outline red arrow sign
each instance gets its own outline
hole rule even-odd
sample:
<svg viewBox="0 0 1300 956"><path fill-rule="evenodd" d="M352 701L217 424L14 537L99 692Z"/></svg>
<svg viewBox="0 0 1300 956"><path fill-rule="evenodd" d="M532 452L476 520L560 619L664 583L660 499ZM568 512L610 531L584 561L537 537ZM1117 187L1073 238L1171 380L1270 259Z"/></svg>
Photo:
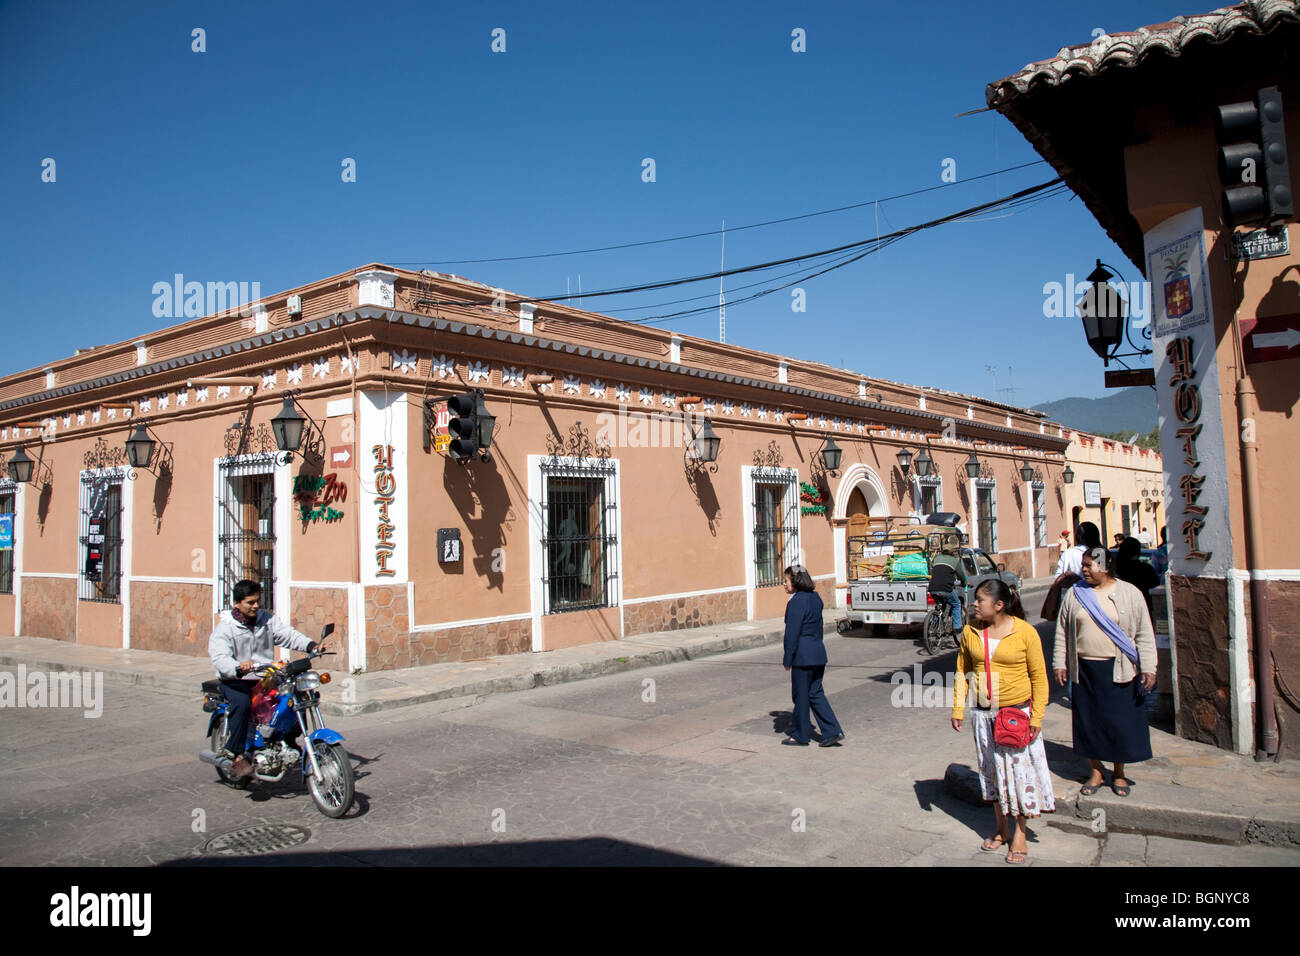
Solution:
<svg viewBox="0 0 1300 956"><path fill-rule="evenodd" d="M330 447L330 467L347 468L351 467L351 463L352 457L350 447L345 445Z"/></svg>
<svg viewBox="0 0 1300 956"><path fill-rule="evenodd" d="M1292 358L1300 358L1300 312L1256 319L1242 319L1240 323L1246 364L1255 364Z"/></svg>

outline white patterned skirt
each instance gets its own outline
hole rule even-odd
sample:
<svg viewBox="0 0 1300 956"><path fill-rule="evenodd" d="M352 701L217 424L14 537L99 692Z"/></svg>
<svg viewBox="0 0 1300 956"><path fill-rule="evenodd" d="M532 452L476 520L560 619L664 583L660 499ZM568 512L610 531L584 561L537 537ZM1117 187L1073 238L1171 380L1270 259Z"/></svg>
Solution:
<svg viewBox="0 0 1300 956"><path fill-rule="evenodd" d="M1041 732L1027 748L1015 749L994 744L993 733L996 712L972 708L968 710L973 728L982 796L986 800L998 802L1004 815L1036 817L1042 813L1055 812L1054 795ZM1023 710L1028 716L1030 710L1026 706Z"/></svg>

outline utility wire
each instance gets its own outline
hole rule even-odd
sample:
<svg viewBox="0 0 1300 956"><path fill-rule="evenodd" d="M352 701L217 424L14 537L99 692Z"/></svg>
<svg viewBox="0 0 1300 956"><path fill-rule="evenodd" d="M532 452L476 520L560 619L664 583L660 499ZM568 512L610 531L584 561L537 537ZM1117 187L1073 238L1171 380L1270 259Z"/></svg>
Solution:
<svg viewBox="0 0 1300 956"><path fill-rule="evenodd" d="M456 265L510 262L560 257L626 249L719 235L722 230L712 230L677 236L559 252L515 256L452 260L387 261L396 266ZM735 232L792 222L856 209L875 204L914 196L988 178L1043 163L1043 159L979 175L955 182L932 186L877 199L868 200L830 209L780 218L732 228L730 232Z"/></svg>
<svg viewBox="0 0 1300 956"><path fill-rule="evenodd" d="M1036 195L1055 186L1060 187L1048 196L1058 194L1064 189L1060 177L997 199L932 220L876 237L856 241L816 252L735 268L639 285L625 286L583 293L582 298L597 298L667 288L730 276L763 271L792 263L809 261L865 247L880 246L884 241L897 239L948 223L968 218L981 212L1020 205L1020 201ZM559 302L577 298L577 294L566 293L562 295L527 297L511 297L511 301L521 303ZM420 300L420 304L436 306L459 306L489 304L452 300L427 300Z"/></svg>

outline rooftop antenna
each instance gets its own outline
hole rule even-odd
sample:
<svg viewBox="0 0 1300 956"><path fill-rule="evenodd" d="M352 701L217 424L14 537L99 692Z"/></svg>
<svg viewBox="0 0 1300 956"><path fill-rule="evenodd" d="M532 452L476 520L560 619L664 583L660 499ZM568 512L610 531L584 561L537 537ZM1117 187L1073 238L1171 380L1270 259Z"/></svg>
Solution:
<svg viewBox="0 0 1300 956"><path fill-rule="evenodd" d="M726 326L725 309L725 295L723 290L724 282L723 275L720 274L719 307L719 343L725 343ZM722 220L722 249L720 273L725 273L725 220Z"/></svg>

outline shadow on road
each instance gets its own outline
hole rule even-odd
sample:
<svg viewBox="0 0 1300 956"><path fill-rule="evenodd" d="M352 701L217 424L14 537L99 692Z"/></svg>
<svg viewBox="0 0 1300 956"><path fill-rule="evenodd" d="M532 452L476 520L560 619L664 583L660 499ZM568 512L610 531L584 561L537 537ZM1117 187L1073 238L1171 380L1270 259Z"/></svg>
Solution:
<svg viewBox="0 0 1300 956"><path fill-rule="evenodd" d="M361 849L275 853L244 856L212 856L169 860L160 863L164 867L330 866L419 866L423 867L490 866L722 866L727 864L605 837L579 839L514 842L384 849Z"/></svg>

